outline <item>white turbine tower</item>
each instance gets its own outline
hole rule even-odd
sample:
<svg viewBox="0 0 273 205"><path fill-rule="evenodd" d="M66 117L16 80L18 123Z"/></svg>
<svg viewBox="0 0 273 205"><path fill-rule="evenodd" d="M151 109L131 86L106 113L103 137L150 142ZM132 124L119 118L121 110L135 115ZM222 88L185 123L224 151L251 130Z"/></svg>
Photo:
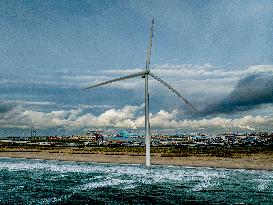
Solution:
<svg viewBox="0 0 273 205"><path fill-rule="evenodd" d="M140 77L145 78L145 133L146 153L146 166L150 166L151 164L150 149L150 140L151 142L150 133L149 112L149 102L148 83L148 79L149 75L151 76L158 81L168 88L179 97L195 111L197 112L197 109L185 98L177 91L171 86L161 79L152 73L151 73L149 68L150 64L150 61L152 44L153 30L154 20L153 18L149 37L149 43L147 51L147 56L145 70L141 72L136 73L122 77L107 81L94 85L84 88L83 90L89 89L97 87L115 82L124 80L136 77Z"/></svg>

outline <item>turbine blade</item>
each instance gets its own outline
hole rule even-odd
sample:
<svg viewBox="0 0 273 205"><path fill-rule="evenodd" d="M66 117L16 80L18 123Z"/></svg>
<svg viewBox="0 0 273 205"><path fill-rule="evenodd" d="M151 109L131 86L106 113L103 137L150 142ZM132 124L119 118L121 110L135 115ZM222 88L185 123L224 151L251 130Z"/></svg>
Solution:
<svg viewBox="0 0 273 205"><path fill-rule="evenodd" d="M153 36L153 32L154 18L152 20L151 28L149 36L149 40L148 45L146 57L146 65L145 67L148 72L150 64L151 57L152 41Z"/></svg>
<svg viewBox="0 0 273 205"><path fill-rule="evenodd" d="M115 82L124 80L132 78L139 76L141 76L147 73L146 71L141 71L143 72L140 72L132 74L122 77L114 79L100 83L90 86L89 86L85 88L82 89L85 90L97 87L108 84Z"/></svg>
<svg viewBox="0 0 273 205"><path fill-rule="evenodd" d="M148 73L155 79L167 87L172 91L179 97L182 99L183 99L183 101L191 107L191 109L195 111L196 112L198 112L198 110L185 98L177 91L171 86L167 83L152 73L150 72Z"/></svg>

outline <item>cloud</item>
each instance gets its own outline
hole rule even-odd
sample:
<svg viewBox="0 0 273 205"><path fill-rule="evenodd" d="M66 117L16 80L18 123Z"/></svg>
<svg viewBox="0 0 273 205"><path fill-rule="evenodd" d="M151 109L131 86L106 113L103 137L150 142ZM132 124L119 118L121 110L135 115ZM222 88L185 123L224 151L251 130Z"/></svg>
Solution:
<svg viewBox="0 0 273 205"><path fill-rule="evenodd" d="M250 75L266 73L273 73L273 65L259 65L251 66L246 68L238 69L234 69L213 65L208 63L203 65L193 64L184 64L180 65L174 64L168 64L152 65L151 72L152 72L168 82L176 88L182 92L184 92L188 95L205 95L209 97L207 98L218 96L223 97L231 92L235 87L238 82L243 78ZM103 71L103 75L107 75L107 80L116 77L118 77L138 72L144 69L136 68L134 69L119 69ZM123 81L111 84L111 86L116 88L129 89L140 89L143 82L135 80ZM151 78L151 89L159 84ZM160 91L164 91L164 89L160 89ZM74 77L77 79L78 77Z"/></svg>
<svg viewBox="0 0 273 205"><path fill-rule="evenodd" d="M232 112L247 110L252 109L260 105L267 103L273 103L273 77L272 73L260 72L261 73L256 73L249 75L245 77L240 80L235 88L222 100L216 103L205 108L203 112L204 114L227 113L234 113ZM269 70L264 70L267 71Z"/></svg>
<svg viewBox="0 0 273 205"><path fill-rule="evenodd" d="M234 69L213 65L208 63L206 64L168 64L152 65L151 70L152 72L175 87L179 91L186 94L189 98L194 95L193 97L203 95L210 99L215 97L222 98L230 93L235 87L239 80L249 75L259 73L273 72L273 65L257 65L239 69ZM52 74L51 78L48 73L46 77L36 75L28 77L31 79L28 83L18 80L17 84L4 85L9 89L11 87L22 86L20 93L24 94L24 90L30 88L35 91L39 87L56 89L69 88L73 88L78 89L104 81L141 71L144 69L136 68L130 69L121 69L98 71L91 72L73 73ZM108 90L111 89L121 89L130 91L133 90L140 91L144 85L143 79L139 78L132 79L118 82L107 85L101 88ZM167 91L151 78L150 89L156 86L157 92L167 93Z"/></svg>
<svg viewBox="0 0 273 205"><path fill-rule="evenodd" d="M218 127L227 128L239 128L244 129L255 130L256 129L252 127L255 127L263 125L268 124L272 125L272 121L269 118L258 115L258 116L247 115L240 118L233 119L229 118L217 117L209 119L193 120L187 120L179 121L179 125L182 127L201 128L209 128L207 127L214 128L220 128Z"/></svg>
<svg viewBox="0 0 273 205"><path fill-rule="evenodd" d="M136 68L132 69L112 69L104 71L103 72L107 74L114 75L127 75L143 71L145 69L143 68L144 69L139 68Z"/></svg>
<svg viewBox="0 0 273 205"><path fill-rule="evenodd" d="M14 107L14 104L9 103L5 102L1 102L0 100L0 114L4 114L10 112L11 112Z"/></svg>
<svg viewBox="0 0 273 205"><path fill-rule="evenodd" d="M250 66L245 68L237 69L228 68L224 66L218 66L207 63L205 64L156 64L151 66L151 72L152 72L163 77L169 78L180 79L215 79L232 78L236 78L238 79L244 76L256 73L269 73L269 72L273 73L273 65L256 65ZM142 71L144 70L139 68L135 68L133 69L115 69L103 71L103 74L107 74L108 76L126 75Z"/></svg>
<svg viewBox="0 0 273 205"><path fill-rule="evenodd" d="M18 100L5 100L4 102L7 104L14 104L19 105L17 104L24 105L31 105L44 106L48 106L56 104L54 102L42 101L34 101Z"/></svg>
<svg viewBox="0 0 273 205"><path fill-rule="evenodd" d="M217 79L225 77L238 77L242 75L250 72L254 72L258 69L254 66L244 69L238 70L240 69L228 69L224 67L212 65L212 64L207 63L202 65L196 64L156 64L151 66L151 72L152 72L163 77L163 76L168 78L183 79ZM115 75L119 74L122 75L126 75L138 72L143 71L143 69L137 68L133 69L119 69L103 71L103 73L105 73L109 75ZM269 69L273 66L269 65L267 69ZM262 64L261 67L265 67Z"/></svg>
<svg viewBox="0 0 273 205"><path fill-rule="evenodd" d="M14 105L0 104L1 122L1 126L9 126L13 127L20 126L25 127L34 125L40 127L47 125L53 127L60 126L72 129L77 127L96 126L131 127L141 127L144 123L144 118L135 114L133 118L121 119L117 116L125 112L123 106L127 104L139 104L143 102L143 92L144 81L136 79L114 83L109 87L102 89L95 89L91 92L81 91L79 87L75 87L76 84L82 85L86 85L96 81L105 80L139 71L141 69L137 69L100 71L96 71L93 76L89 73L85 76L83 73L79 75L67 73L62 77L49 79L57 84L68 85L69 88L58 86L47 87L22 84L18 86L11 84L1 89L5 98L13 99L13 96L19 96L22 100L14 101ZM208 64L200 65L183 64L185 65L164 64L162 65L153 65L151 71L170 84L192 103L199 110L203 110L202 116L213 114L222 113L234 114L236 111L251 110L252 115L256 116L260 114L258 111L254 114L254 109L265 103L272 104L272 81L273 65L257 65L238 70ZM192 118L193 116L187 112L186 105L178 100L176 100L176 96L168 91L165 87L160 85L157 81L151 79L150 83L151 109L152 113L151 122L155 126L178 126L174 110L178 109L179 113L183 111L184 118ZM81 112L73 117L69 118L79 107ZM55 110L62 111L63 115L62 117L54 111L50 112L50 110ZM239 118L243 115L247 115L247 113L241 113L235 117ZM98 109L101 103L108 106ZM111 107L122 108L109 111ZM110 119L111 115L116 117L116 121ZM13 89L8 89L8 86L13 86ZM94 104L93 105L82 106L90 103ZM86 111L94 113L88 115ZM119 91L115 88L123 88ZM29 100L29 96L32 97L32 101ZM97 108L95 112L94 106L95 104ZM172 120L168 120L170 116L172 116ZM55 103L49 102L53 99ZM25 96L27 100L23 100Z"/></svg>
<svg viewBox="0 0 273 205"><path fill-rule="evenodd" d="M63 128L66 130L73 130L96 127L105 127L128 128L144 128L144 116L140 114L144 105L134 106L128 105L120 109L109 109L97 116L90 113L86 113L83 108L68 110L58 110L49 112L45 112L28 110L23 110L19 108L11 110L5 113L0 113L0 128L28 128L33 127L41 129L52 128ZM233 119L229 118L217 117L209 119L189 120L190 119L180 120L177 119L180 112L177 110L173 110L169 112L161 110L159 112L150 114L150 119L151 127L158 128L189 128L193 129L208 128L237 128L253 130L255 127L263 125L272 126L273 123L270 117L256 115L258 116L247 115L240 118Z"/></svg>

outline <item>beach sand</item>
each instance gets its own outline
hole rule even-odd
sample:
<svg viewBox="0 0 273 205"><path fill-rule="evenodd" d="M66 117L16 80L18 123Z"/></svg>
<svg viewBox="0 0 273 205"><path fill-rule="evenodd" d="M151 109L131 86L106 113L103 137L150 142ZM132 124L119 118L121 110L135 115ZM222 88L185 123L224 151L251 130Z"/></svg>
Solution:
<svg viewBox="0 0 273 205"><path fill-rule="evenodd" d="M265 170L273 170L273 160L272 155L268 154L255 154L246 156L242 156L234 158L225 157L205 156L172 157L162 157L158 154L151 157L151 163L155 165L173 165L180 166L201 167L224 168L242 169ZM145 164L145 156L133 156L133 154L119 153L120 154L114 153L86 153L66 152L46 151L8 150L0 150L0 157L22 158L33 159L59 160L68 161L88 162L105 163L137 164Z"/></svg>

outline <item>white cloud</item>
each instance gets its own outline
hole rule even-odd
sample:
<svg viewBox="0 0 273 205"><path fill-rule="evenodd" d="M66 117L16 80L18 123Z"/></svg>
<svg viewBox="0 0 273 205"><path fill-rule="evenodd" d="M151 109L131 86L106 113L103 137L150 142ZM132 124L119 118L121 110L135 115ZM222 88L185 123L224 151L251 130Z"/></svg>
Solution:
<svg viewBox="0 0 273 205"><path fill-rule="evenodd" d="M235 69L207 64L202 65L190 64L182 64L180 65L174 64L151 65L151 71L167 82L175 87L179 91L184 92L189 95L198 95L205 93L208 97L218 95L223 96L228 94L235 87L239 80L247 75L263 72L273 73L273 65L257 65L239 69ZM134 68L132 69L115 69L99 71L94 72L94 74L68 75L56 77L49 80L49 78L32 81L32 83L38 83L40 84L45 83L51 85L57 86L82 88L115 78L142 71L144 70L140 68ZM108 88L135 89L139 89L143 88L144 84L143 80L140 78L136 78L113 83L110 85L106 85L103 87ZM151 79L151 87L158 85L158 82ZM160 88L160 91L164 91L164 88Z"/></svg>
<svg viewBox="0 0 273 205"><path fill-rule="evenodd" d="M145 69L143 68L144 69L139 68L135 68L133 69L114 69L103 71L103 73L111 75L127 75L143 71Z"/></svg>
<svg viewBox="0 0 273 205"><path fill-rule="evenodd" d="M23 105L31 105L46 106L54 105L57 103L45 101L34 101L18 100L5 100L2 102L9 103L13 103Z"/></svg>
<svg viewBox="0 0 273 205"><path fill-rule="evenodd" d="M199 65L187 64L178 65L172 64L162 64L160 65L153 65L150 72L152 72L168 82L172 85L179 89L184 91L189 94L199 94L205 92L212 95L219 94L225 95L231 91L236 85L239 80L247 75L263 72L273 73L273 65L256 65L241 69L232 69L224 67L215 66L210 64ZM88 81L90 82L94 84L117 77L126 75L142 71L144 69L137 68L133 69L121 69L101 71L102 75L97 78L97 76L70 76L69 78L70 80L81 81L82 85L86 86ZM143 82L136 79L131 80L123 81L111 84L111 87L127 89L137 89L143 87ZM159 83L152 81L152 86ZM89 81L92 80L93 82Z"/></svg>
<svg viewBox="0 0 273 205"><path fill-rule="evenodd" d="M0 127L37 127L42 128L59 127L63 127L67 129L77 129L89 127L103 127L107 126L114 127L144 127L144 116L139 116L138 112L141 106L126 106L121 109L109 109L109 107L103 107L108 110L97 116L86 112L86 109L94 108L94 105L81 105L73 109L68 107L55 111L48 112L40 111L35 111L28 109L22 109L28 107L36 105L44 106L57 105L51 102L25 101L13 101L21 106L15 108L8 112L4 113L0 113ZM179 65L166 64L162 65L153 65L152 72L168 82L188 97L192 94L209 97L216 95L225 94L229 93L240 79L245 76L251 74L264 72L269 73L273 73L273 65L258 65L239 70L230 69L218 67L209 64L201 65ZM169 112L163 110L152 114L150 121L152 127L157 127L194 128L223 127L251 129L261 125L273 125L272 121L268 115L259 115L260 109L255 114L238 117L234 119L230 118L218 117L208 119L190 120L177 120L179 111L175 110ZM67 80L72 85L78 84L85 85L91 81L98 82L101 80L108 80L114 77L125 75L140 71L142 69L133 69L129 70L115 70L103 71L103 75L95 76L65 76L60 83L65 84ZM111 84L116 88L134 89L143 87L144 81L134 79L132 80L119 82ZM156 80L150 82L152 91L161 92L157 89L161 86ZM162 91L166 88L162 87ZM156 89L152 90L155 86Z"/></svg>
<svg viewBox="0 0 273 205"><path fill-rule="evenodd" d="M72 130L95 127L113 127L132 128L137 127L141 128L144 127L144 116L138 116L139 110L143 109L144 105L134 106L127 105L121 109L109 109L97 116L93 115L89 113L85 113L83 108L74 109L66 111L67 110L62 110L47 112L36 111L15 109L7 113L0 114L0 127L3 128L11 127L24 128L32 127L41 128L47 128L62 127L68 130ZM218 117L207 119L192 120L188 119L182 120L177 120L177 117L180 112L176 110L169 112L162 110L158 112L150 115L150 121L151 127L174 128L190 128L194 129L207 128L233 128L254 129L258 126L272 126L273 122L270 117L258 115L256 116L248 115L234 119L230 118Z"/></svg>
<svg viewBox="0 0 273 205"><path fill-rule="evenodd" d="M158 65L152 65L151 72L165 78L184 79L211 79L234 78L239 78L245 75L252 74L258 72L269 72L273 73L273 65L256 65L241 69L232 69L224 67L215 66L210 64L199 65L193 64L184 64L180 65L172 64L162 64ZM126 75L138 72L143 71L143 69L136 68L134 69L123 69L109 70L103 71L104 74L108 74L109 76L118 75L118 74L122 75Z"/></svg>
<svg viewBox="0 0 273 205"><path fill-rule="evenodd" d="M89 82L96 81L101 81L110 80L110 77L109 76L101 75L81 75L79 76L62 76L61 78L65 80L80 81L78 82L85 81L91 81Z"/></svg>
<svg viewBox="0 0 273 205"><path fill-rule="evenodd" d="M261 73L262 72L269 73L273 73L273 65L256 65L254 66L250 66L248 69L249 72L253 73L257 72Z"/></svg>
<svg viewBox="0 0 273 205"><path fill-rule="evenodd" d="M253 127L268 124L273 124L271 120L269 118L260 116L261 115L256 116L248 115L240 118L234 119L229 118L217 117L209 119L195 120L187 120L179 121L177 125L181 127L200 128L205 128L209 127L214 128L218 127L229 128L235 128L254 129Z"/></svg>
<svg viewBox="0 0 273 205"><path fill-rule="evenodd" d="M16 83L16 81L7 79L0 79L0 84L14 83Z"/></svg>

